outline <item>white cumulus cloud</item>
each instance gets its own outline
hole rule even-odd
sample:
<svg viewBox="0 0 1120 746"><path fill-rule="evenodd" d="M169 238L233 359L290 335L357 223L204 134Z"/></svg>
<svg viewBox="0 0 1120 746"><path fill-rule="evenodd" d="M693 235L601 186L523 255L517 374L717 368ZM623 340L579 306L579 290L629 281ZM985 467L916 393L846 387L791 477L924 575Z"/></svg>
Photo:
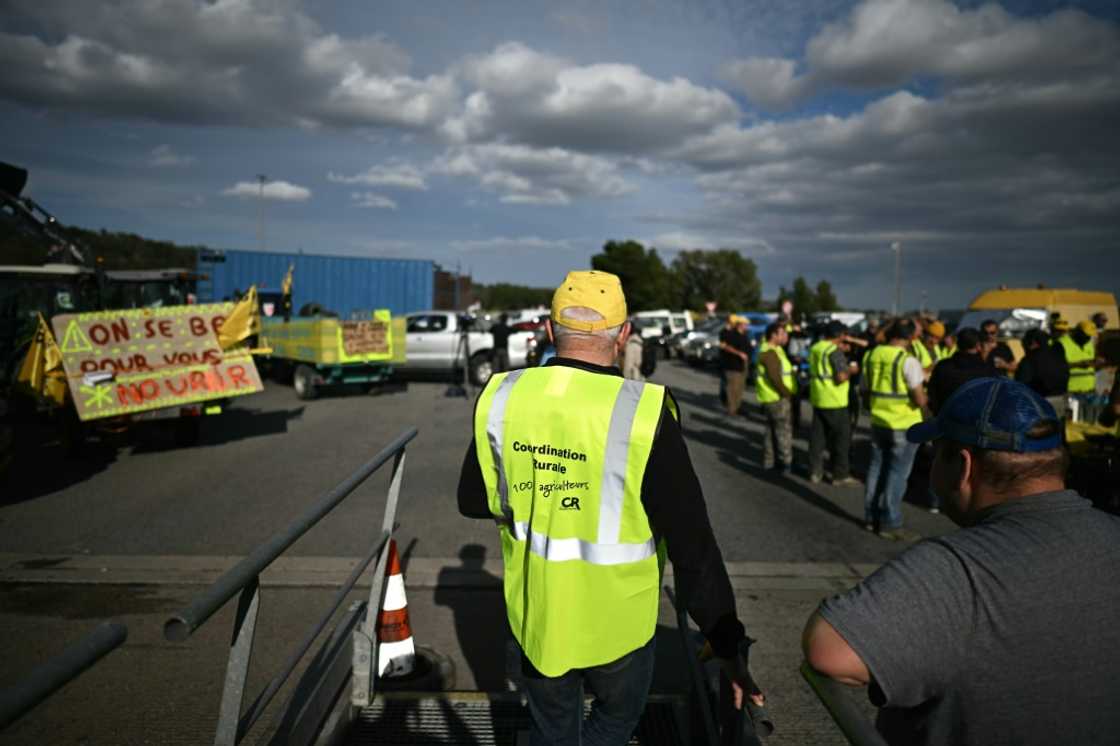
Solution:
<svg viewBox="0 0 1120 746"><path fill-rule="evenodd" d="M328 180L333 182L347 184L356 184L380 187L388 187L412 190L427 190L428 186L423 172L414 165L406 163L393 163L372 166L364 171L351 175L340 174L333 172L328 172Z"/></svg>
<svg viewBox="0 0 1120 746"><path fill-rule="evenodd" d="M148 165L155 167L170 167L185 166L194 163L196 159L192 156L178 154L170 145L162 144L152 149L149 154Z"/></svg>
<svg viewBox="0 0 1120 746"><path fill-rule="evenodd" d="M843 21L825 26L806 43L802 73L797 74L794 59L756 57L730 61L722 67L723 76L757 104L768 109L783 109L807 95L835 84L857 89L877 89L907 84L921 75L944 79L951 85L963 85L982 80L1037 84L1110 69L1114 75L1120 67L1117 51L1120 40L1118 26L1069 8L1041 17L1016 17L994 2L963 10L947 0L862 0Z"/></svg>
<svg viewBox="0 0 1120 746"><path fill-rule="evenodd" d="M609 159L558 148L535 148L525 145L483 144L453 148L435 160L432 166L433 171L447 175L474 178L482 188L497 193L502 202L513 204L565 205L578 198L593 197L618 197L632 192L636 188L621 175L615 163Z"/></svg>
<svg viewBox="0 0 1120 746"><path fill-rule="evenodd" d="M355 192L350 194L352 203L355 207L396 210L399 207L395 201L387 197L371 192Z"/></svg>
<svg viewBox="0 0 1120 746"><path fill-rule="evenodd" d="M697 85L679 76L664 81L650 76L634 65L605 63L580 66L513 41L500 45L488 55L471 58L462 67L462 76L476 88L465 100L461 112L444 124L444 133L458 142L474 142L501 139L542 147L555 147L592 152L641 153L673 145L686 136L708 130L716 124L738 120L739 108L725 92Z"/></svg>
<svg viewBox="0 0 1120 746"><path fill-rule="evenodd" d="M310 189L281 180L266 182L262 188L259 182L240 182L222 191L223 195L241 198L260 198L278 201L301 202L310 199L312 194Z"/></svg>
<svg viewBox="0 0 1120 746"><path fill-rule="evenodd" d="M4 9L31 28L50 28L51 34L0 32L0 96L36 107L93 111L99 114L172 123L204 124L424 128L440 121L455 99L455 85L449 75L409 76L409 55L379 34L346 38L324 30L293 3L264 0L161 0L123 0L95 3L38 3L27 0L12 0Z"/></svg>

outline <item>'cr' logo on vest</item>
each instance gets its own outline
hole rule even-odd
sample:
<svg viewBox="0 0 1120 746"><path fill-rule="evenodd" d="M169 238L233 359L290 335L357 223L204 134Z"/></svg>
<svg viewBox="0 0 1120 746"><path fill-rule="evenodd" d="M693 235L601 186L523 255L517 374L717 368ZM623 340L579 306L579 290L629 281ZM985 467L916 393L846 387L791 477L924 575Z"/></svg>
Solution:
<svg viewBox="0 0 1120 746"><path fill-rule="evenodd" d="M564 497L561 502L561 510L580 510L579 502L580 498L576 497Z"/></svg>

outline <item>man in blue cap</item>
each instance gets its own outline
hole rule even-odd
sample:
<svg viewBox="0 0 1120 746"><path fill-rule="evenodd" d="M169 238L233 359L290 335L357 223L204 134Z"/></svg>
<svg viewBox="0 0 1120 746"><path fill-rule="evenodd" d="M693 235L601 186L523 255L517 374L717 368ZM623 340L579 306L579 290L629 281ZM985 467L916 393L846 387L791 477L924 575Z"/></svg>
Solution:
<svg viewBox="0 0 1120 746"><path fill-rule="evenodd" d="M1068 459L1061 441L1061 423L1051 405L1028 387L1004 378L983 378L967 382L951 396L934 419L911 427L906 435L911 442L935 442L930 481L960 531L923 541L889 562L850 591L825 600L807 622L802 644L808 662L822 673L849 685L870 685L869 696L880 709L876 725L890 744L1120 744L1120 679L1115 675L1120 666L1120 518L1099 511L1063 484Z"/></svg>

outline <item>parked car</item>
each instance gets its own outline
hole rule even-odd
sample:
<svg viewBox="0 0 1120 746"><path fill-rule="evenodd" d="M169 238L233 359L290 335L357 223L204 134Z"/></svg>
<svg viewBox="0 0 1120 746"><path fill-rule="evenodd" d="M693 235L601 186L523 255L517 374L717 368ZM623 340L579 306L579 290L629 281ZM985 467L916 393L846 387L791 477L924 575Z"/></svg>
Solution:
<svg viewBox="0 0 1120 746"><path fill-rule="evenodd" d="M691 337L687 342L682 345L682 357L690 364L696 366L714 365L718 361L719 345L719 334L726 322L726 317L713 317L702 322L690 333Z"/></svg>
<svg viewBox="0 0 1120 746"><path fill-rule="evenodd" d="M402 371L452 375L461 370L465 359L472 383L482 386L489 378L492 371L491 357L493 344L491 333L476 326L474 317L451 311L430 310L411 313L406 316L406 360L400 367ZM534 332L529 331L516 331L509 336L508 346L511 369L525 367L530 350L535 344Z"/></svg>

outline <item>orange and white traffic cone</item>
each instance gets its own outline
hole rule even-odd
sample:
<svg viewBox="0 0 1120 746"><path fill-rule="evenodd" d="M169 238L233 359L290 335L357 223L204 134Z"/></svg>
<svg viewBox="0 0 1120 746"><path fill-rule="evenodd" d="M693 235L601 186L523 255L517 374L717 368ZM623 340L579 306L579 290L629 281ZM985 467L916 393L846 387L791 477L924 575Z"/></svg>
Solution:
<svg viewBox="0 0 1120 746"><path fill-rule="evenodd" d="M389 553L387 565L387 582L384 601L376 622L376 634L378 642L378 677L402 676L411 673L415 666L416 653L409 620L403 575L395 540L390 540Z"/></svg>

